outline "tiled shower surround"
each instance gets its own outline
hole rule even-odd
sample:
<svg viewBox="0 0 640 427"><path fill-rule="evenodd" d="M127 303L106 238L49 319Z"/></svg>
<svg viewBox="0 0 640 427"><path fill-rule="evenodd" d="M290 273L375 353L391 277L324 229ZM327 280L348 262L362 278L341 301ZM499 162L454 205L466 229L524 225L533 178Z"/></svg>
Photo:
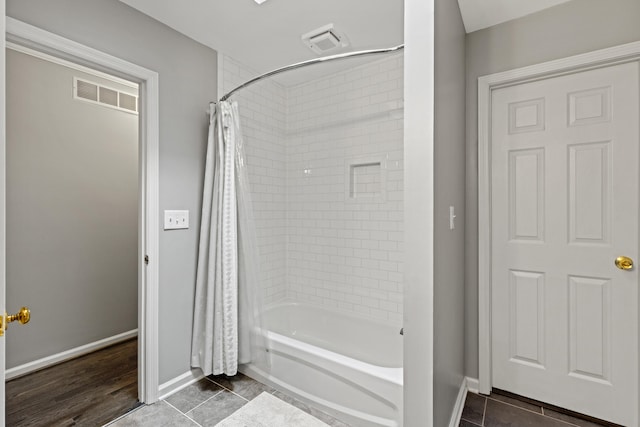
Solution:
<svg viewBox="0 0 640 427"><path fill-rule="evenodd" d="M242 91L234 97L238 101L246 147L263 274L265 278L265 300L270 303L285 299L325 306L383 320L399 327L402 319L403 245L403 57L397 54L296 86L284 87L271 80L264 81ZM223 57L223 86L226 91L257 74L228 57Z"/></svg>
<svg viewBox="0 0 640 427"><path fill-rule="evenodd" d="M257 238L261 263L260 270L265 290L264 299L267 304L284 299L286 294L286 198L286 94L282 87L271 80L267 80L240 92L234 97L238 104L247 160ZM223 81L222 85L225 93L257 75L230 58L221 56Z"/></svg>

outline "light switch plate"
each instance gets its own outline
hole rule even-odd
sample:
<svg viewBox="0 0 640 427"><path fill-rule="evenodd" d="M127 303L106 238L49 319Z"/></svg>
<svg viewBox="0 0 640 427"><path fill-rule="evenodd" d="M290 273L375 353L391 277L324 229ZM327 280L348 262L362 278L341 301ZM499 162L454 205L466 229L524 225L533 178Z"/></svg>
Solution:
<svg viewBox="0 0 640 427"><path fill-rule="evenodd" d="M456 220L455 210L454 206L450 206L449 209L449 226L450 230L454 230L455 228L455 218Z"/></svg>
<svg viewBox="0 0 640 427"><path fill-rule="evenodd" d="M189 229L189 210L164 210L164 230L181 229Z"/></svg>

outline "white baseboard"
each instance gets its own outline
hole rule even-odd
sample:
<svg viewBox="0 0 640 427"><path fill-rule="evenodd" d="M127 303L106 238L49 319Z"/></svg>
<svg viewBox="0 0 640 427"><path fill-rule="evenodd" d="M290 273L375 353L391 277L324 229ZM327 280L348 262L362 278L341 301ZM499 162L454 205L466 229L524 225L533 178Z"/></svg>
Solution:
<svg viewBox="0 0 640 427"><path fill-rule="evenodd" d="M470 392L474 393L479 394L479 380L475 378L466 377L466 381L467 389Z"/></svg>
<svg viewBox="0 0 640 427"><path fill-rule="evenodd" d="M203 373L200 369L196 368L189 371L164 383L159 386L159 400L162 400L173 394L198 381L204 377Z"/></svg>
<svg viewBox="0 0 640 427"><path fill-rule="evenodd" d="M449 427L458 427L460 422L466 398L468 392L478 393L478 387L479 383L477 379L470 378L468 377L464 377L460 386L459 392L455 403L450 422Z"/></svg>
<svg viewBox="0 0 640 427"><path fill-rule="evenodd" d="M101 349L133 338L138 335L138 330L136 329L126 332L84 345L21 365L6 370L5 375L5 380L9 380L17 377L22 376L47 367L75 358Z"/></svg>
<svg viewBox="0 0 640 427"><path fill-rule="evenodd" d="M467 382L465 376L462 380L450 420L449 427L458 427L459 425L466 397L467 391Z"/></svg>

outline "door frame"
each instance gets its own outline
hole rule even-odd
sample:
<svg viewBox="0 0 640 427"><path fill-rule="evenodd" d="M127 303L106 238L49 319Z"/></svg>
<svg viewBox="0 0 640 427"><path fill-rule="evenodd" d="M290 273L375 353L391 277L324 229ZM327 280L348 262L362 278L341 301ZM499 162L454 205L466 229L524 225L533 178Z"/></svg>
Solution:
<svg viewBox="0 0 640 427"><path fill-rule="evenodd" d="M478 314L479 350L478 355L479 377L479 393L490 394L492 387L491 308L491 256L491 219L491 107L492 91L496 89L548 78L640 60L640 41L618 46L516 69L484 76L478 78L478 227L478 261L479 265L478 278Z"/></svg>
<svg viewBox="0 0 640 427"><path fill-rule="evenodd" d="M59 58L124 77L139 84L139 176L138 180L139 194L138 243L138 397L141 402L149 404L158 400L159 392L158 323L159 233L159 76L156 72L41 29L10 17L6 17L6 42L27 47ZM145 256L149 257L148 265L145 265ZM6 151L3 143L0 151Z"/></svg>

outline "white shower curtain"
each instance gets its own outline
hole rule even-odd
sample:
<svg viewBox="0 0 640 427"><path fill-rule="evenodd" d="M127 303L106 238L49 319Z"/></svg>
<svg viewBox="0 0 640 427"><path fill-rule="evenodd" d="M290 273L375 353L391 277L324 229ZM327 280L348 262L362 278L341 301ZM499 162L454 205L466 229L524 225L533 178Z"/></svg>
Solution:
<svg viewBox="0 0 640 427"><path fill-rule="evenodd" d="M255 358L255 332L256 320L255 301L259 294L258 290L257 257L249 191L237 105L235 102L221 101L211 110L210 117L197 272L191 365L202 369L205 375L236 375L239 364L248 362Z"/></svg>

